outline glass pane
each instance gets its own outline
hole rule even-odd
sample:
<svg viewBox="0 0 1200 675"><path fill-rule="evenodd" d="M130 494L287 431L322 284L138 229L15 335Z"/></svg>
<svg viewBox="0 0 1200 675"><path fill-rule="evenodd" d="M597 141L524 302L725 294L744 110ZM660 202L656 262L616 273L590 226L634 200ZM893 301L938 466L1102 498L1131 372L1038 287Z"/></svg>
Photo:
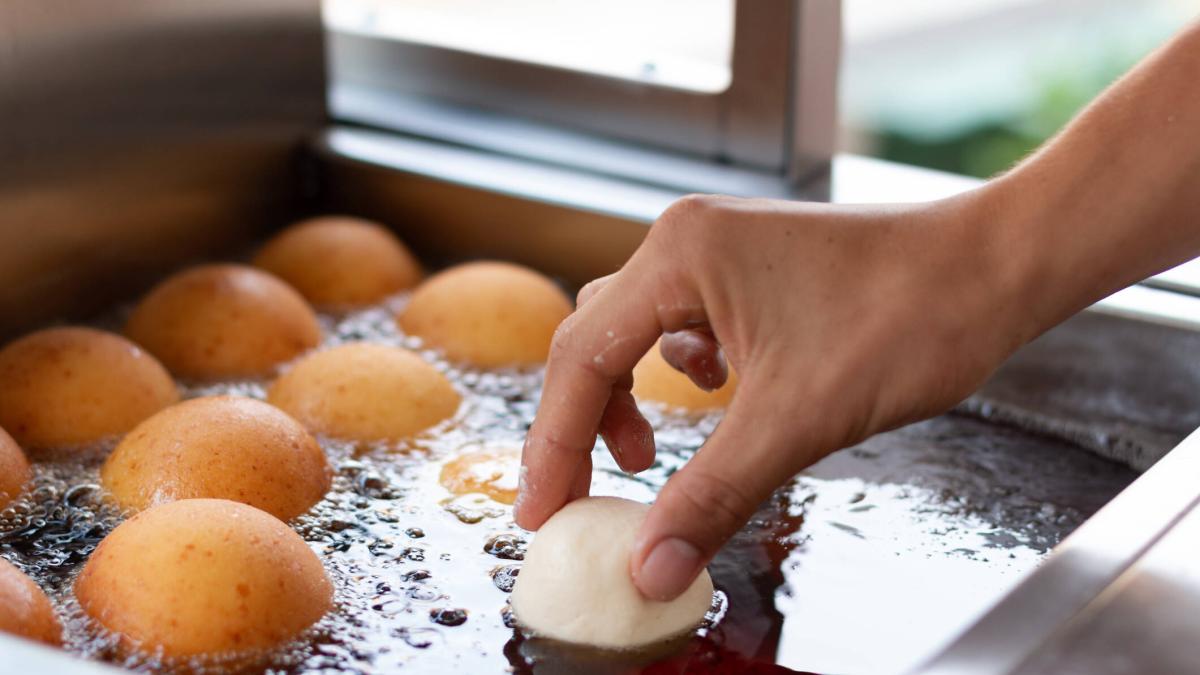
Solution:
<svg viewBox="0 0 1200 675"><path fill-rule="evenodd" d="M362 33L668 87L711 93L721 92L730 85L734 0L606 0L602 2L569 2L560 0L325 0L326 24L340 31Z"/></svg>

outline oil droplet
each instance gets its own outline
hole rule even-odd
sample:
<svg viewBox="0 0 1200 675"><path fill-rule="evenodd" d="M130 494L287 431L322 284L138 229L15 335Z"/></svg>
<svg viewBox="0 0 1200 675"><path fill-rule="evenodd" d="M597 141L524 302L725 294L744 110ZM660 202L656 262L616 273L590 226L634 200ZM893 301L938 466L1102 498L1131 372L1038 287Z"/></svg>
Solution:
<svg viewBox="0 0 1200 675"><path fill-rule="evenodd" d="M464 609L447 609L443 608L431 610L430 615L432 621L442 626L453 627L459 626L465 623L468 617L468 612Z"/></svg>
<svg viewBox="0 0 1200 675"><path fill-rule="evenodd" d="M493 582L498 589L505 593L511 593L515 584L516 578L520 572L519 567L511 565L496 568L492 574L492 578Z"/></svg>

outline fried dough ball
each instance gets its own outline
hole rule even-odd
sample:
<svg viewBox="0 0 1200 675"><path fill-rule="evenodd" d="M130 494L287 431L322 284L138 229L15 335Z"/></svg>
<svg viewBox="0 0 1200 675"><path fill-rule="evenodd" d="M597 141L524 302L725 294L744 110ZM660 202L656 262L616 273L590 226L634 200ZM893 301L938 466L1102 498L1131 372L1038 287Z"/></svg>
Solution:
<svg viewBox="0 0 1200 675"><path fill-rule="evenodd" d="M398 317L398 323L406 333L420 337L428 346L442 350L448 359L485 368L534 365L545 363L556 327L572 312L572 304L566 295L548 278L526 267L503 262L475 262L452 267L430 278L415 291L408 305Z"/></svg>
<svg viewBox="0 0 1200 675"><path fill-rule="evenodd" d="M705 391L690 380L688 376L676 370L661 356L660 343L656 344L640 361L633 370L634 381L632 392L638 401L651 401L692 411L701 411L727 407L737 388L737 374L730 368L725 384L713 391Z"/></svg>
<svg viewBox="0 0 1200 675"><path fill-rule="evenodd" d="M281 280L263 271L245 265L215 264L194 267L175 274L159 284L142 299L126 325L125 333L160 359L170 371L181 377L198 380L260 376L270 374L277 365L291 360L320 343L321 333L316 317L301 295Z"/></svg>
<svg viewBox="0 0 1200 675"><path fill-rule="evenodd" d="M663 641L696 628L712 605L713 585L705 569L679 597L665 603L644 598L634 584L629 571L629 561L635 538L650 506L615 497L588 497L574 500L558 511L539 529L528 548L510 600L519 625L539 636L562 641L613 649L633 648Z"/></svg>
<svg viewBox="0 0 1200 675"><path fill-rule="evenodd" d="M32 477L31 468L23 452L12 437L0 428L0 509L2 509L23 492Z"/></svg>
<svg viewBox="0 0 1200 675"><path fill-rule="evenodd" d="M0 632L12 634L56 646L61 644L62 629L48 598L42 589L31 579L6 560L0 557Z"/></svg>
<svg viewBox="0 0 1200 675"><path fill-rule="evenodd" d="M415 286L421 277L420 265L406 246L388 229L371 221L344 216L325 216L302 221L292 225L267 242L254 260L254 264L288 282L315 306L333 308L347 308L375 303L399 291Z"/></svg>
<svg viewBox="0 0 1200 675"><path fill-rule="evenodd" d="M511 505L515 502L518 490L518 479L520 467L520 452L511 448L473 451L461 454L445 463L440 471L439 482L448 490L457 495L476 493L483 494L498 502Z"/></svg>
<svg viewBox="0 0 1200 675"><path fill-rule="evenodd" d="M123 508L141 510L161 503L190 498L221 498L248 504L286 521L302 514L323 498L331 485L331 471L321 447L303 426L275 407L255 399L232 396L215 396L189 400L165 409L139 425L123 439L102 467L101 482Z"/></svg>
<svg viewBox="0 0 1200 675"><path fill-rule="evenodd" d="M74 592L84 611L109 630L121 636L125 647L148 652L160 649L167 658L250 652L271 648L292 639L321 618L331 607L333 587L317 556L294 530L268 513L234 501L190 498L153 507L124 522L102 541L75 582Z"/></svg>
<svg viewBox="0 0 1200 675"><path fill-rule="evenodd" d="M166 370L155 358L125 338L105 331L78 327L66 327L41 330L22 337L0 350L0 424L26 449L57 449L81 446L124 433L146 418L179 399L178 389Z"/></svg>
<svg viewBox="0 0 1200 675"><path fill-rule="evenodd" d="M458 408L461 398L443 374L412 352L397 347L365 343L352 343L315 353L301 360L269 387L268 401L285 411L316 433L336 438L359 441L396 441L412 436L452 416Z"/></svg>

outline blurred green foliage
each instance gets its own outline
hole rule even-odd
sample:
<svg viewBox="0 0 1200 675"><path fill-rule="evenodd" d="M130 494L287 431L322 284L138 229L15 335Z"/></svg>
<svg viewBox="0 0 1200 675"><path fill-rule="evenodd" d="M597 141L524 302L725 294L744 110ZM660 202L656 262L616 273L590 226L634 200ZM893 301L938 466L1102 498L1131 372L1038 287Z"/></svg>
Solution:
<svg viewBox="0 0 1200 675"><path fill-rule="evenodd" d="M1009 168L1054 134L1082 108L1131 67L1146 53L1147 49L1124 48L1109 50L1102 56L1057 63L1052 69L1039 69L1031 74L1035 93L1027 110L1005 119L987 119L951 135L930 137L883 125L876 130L877 155L890 160L984 178L992 176Z"/></svg>

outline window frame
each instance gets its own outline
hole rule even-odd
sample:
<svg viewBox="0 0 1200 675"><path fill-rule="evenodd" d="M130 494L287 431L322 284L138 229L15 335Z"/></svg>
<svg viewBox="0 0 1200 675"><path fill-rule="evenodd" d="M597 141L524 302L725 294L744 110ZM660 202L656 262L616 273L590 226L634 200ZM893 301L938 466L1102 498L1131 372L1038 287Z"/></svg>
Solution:
<svg viewBox="0 0 1200 675"><path fill-rule="evenodd" d="M495 117L647 147L777 176L794 183L829 165L836 133L836 85L841 43L840 0L736 0L730 86L722 92L705 93L494 57L330 27L327 48L331 80L330 110L335 119L419 134L427 133L430 126L405 113L429 103L490 114ZM386 113L363 108L363 100L395 102L394 110Z"/></svg>

